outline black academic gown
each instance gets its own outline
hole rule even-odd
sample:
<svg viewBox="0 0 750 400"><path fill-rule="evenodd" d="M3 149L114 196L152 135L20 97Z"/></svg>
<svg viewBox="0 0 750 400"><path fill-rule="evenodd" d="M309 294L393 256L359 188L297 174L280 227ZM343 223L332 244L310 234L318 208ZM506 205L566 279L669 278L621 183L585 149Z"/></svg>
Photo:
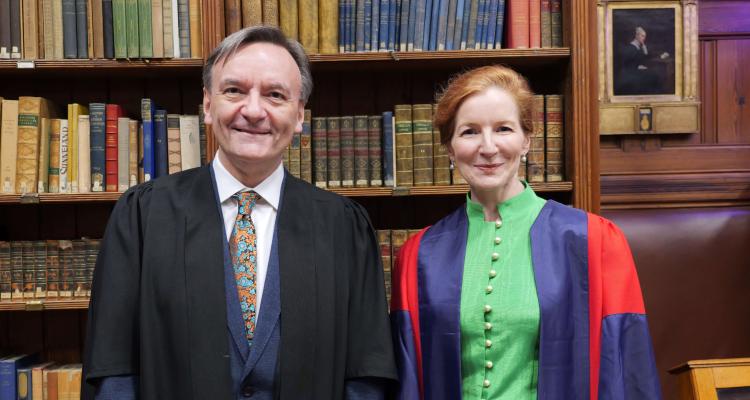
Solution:
<svg viewBox="0 0 750 400"><path fill-rule="evenodd" d="M231 399L232 395L227 335L227 320L223 269L223 224L216 202L209 165L135 186L125 193L117 203L110 218L97 262L92 289L84 363L85 392L93 394L91 383L98 378L119 375L138 375L141 399ZM277 221L281 306L281 340L276 378L280 399L343 399L345 380L364 377L397 379L393 354L379 253L375 236L364 208L348 199L316 188L287 174Z"/></svg>

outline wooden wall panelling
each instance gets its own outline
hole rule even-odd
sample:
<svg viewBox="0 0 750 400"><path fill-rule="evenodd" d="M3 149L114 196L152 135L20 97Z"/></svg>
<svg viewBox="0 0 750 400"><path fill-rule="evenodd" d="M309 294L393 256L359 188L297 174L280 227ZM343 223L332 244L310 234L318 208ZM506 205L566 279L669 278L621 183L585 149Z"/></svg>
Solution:
<svg viewBox="0 0 750 400"><path fill-rule="evenodd" d="M716 110L720 112L715 118L719 144L750 144L750 39L733 39L731 40L719 40L716 44L716 67L717 85L715 94Z"/></svg>

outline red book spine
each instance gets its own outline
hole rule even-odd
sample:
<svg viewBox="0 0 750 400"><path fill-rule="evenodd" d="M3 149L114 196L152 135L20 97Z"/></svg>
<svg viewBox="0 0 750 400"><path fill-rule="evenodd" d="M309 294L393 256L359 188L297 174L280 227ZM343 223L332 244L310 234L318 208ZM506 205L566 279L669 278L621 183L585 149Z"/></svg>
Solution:
<svg viewBox="0 0 750 400"><path fill-rule="evenodd" d="M530 48L541 48L541 4L540 0L529 0L529 42Z"/></svg>
<svg viewBox="0 0 750 400"><path fill-rule="evenodd" d="M509 0L508 5L508 32L508 48L529 48L529 0Z"/></svg>
<svg viewBox="0 0 750 400"><path fill-rule="evenodd" d="M105 113L106 117L105 134L105 187L107 192L117 192L118 176L118 118L122 116L123 112L121 106L116 104L107 104Z"/></svg>

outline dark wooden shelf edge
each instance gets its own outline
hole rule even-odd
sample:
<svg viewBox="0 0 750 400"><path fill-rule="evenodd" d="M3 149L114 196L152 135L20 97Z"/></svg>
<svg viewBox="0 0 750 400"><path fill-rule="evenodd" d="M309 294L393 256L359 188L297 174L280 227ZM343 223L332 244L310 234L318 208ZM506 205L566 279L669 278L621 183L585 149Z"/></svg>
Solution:
<svg viewBox="0 0 750 400"><path fill-rule="evenodd" d="M454 59L479 58L517 58L521 57L544 58L559 58L568 57L572 54L569 48L539 48L535 49L510 49L488 50L464 50L413 52L371 52L351 53L329 54L314 54L309 56L311 63L327 63L361 61L384 61L417 60Z"/></svg>
<svg viewBox="0 0 750 400"><path fill-rule="evenodd" d="M346 188L326 189L341 195L351 197L388 197L456 194L464 194L469 190L468 185L428 186L400 187L396 188L386 187ZM30 197L16 194L0 194L0 204L69 203L104 202L113 202L119 199L121 192L105 192L99 193L64 194L54 193L44 193ZM532 183L531 185L534 190L541 193L546 192L561 192L572 191L573 187L572 182L555 182L551 183Z"/></svg>
<svg viewBox="0 0 750 400"><path fill-rule="evenodd" d="M33 60L5 59L0 61L0 70L22 70L25 68L18 68L18 62L34 61L34 68L27 68L32 70L43 69L74 69L91 68L126 69L165 68L199 68L203 66L203 59L146 59L129 60L111 59L84 59L50 60L45 59Z"/></svg>
<svg viewBox="0 0 750 400"><path fill-rule="evenodd" d="M78 299L62 300L58 299L52 300L40 300L39 302L21 301L0 301L0 311L28 311L58 310L88 309L89 300L88 298L82 299Z"/></svg>

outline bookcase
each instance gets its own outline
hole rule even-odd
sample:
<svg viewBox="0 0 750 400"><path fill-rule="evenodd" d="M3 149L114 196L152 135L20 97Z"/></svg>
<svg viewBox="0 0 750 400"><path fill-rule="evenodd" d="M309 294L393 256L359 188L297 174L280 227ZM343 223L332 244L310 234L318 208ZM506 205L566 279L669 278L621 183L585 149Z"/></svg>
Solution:
<svg viewBox="0 0 750 400"><path fill-rule="evenodd" d="M594 2L586 0L563 1L563 47L547 49L513 49L427 52L389 52L310 55L315 87L307 107L320 116L379 114L399 104L433 103L436 91L455 73L480 65L505 64L523 73L530 81L536 94L564 94L564 181L532 184L541 196L595 212L599 209L598 155L599 151L597 93L596 7ZM139 115L139 99L149 97L172 112L193 113L201 100L201 70L203 59L141 60L74 60L36 60L32 63L16 60L0 60L0 96L11 99L20 96L42 96L60 105L73 102L86 103L100 101L123 104L128 115ZM0 195L0 241L85 238L103 237L107 219L120 193L86 193L79 194ZM0 303L0 349L8 353L41 352L43 358L63 362L80 362L85 332L87 300L50 300ZM463 203L468 187L464 185L444 186L348 188L333 190L366 206L376 229L413 229L429 225ZM224 0L202 0L202 49L205 56L225 35ZM217 147L208 129L207 154L212 155Z"/></svg>

